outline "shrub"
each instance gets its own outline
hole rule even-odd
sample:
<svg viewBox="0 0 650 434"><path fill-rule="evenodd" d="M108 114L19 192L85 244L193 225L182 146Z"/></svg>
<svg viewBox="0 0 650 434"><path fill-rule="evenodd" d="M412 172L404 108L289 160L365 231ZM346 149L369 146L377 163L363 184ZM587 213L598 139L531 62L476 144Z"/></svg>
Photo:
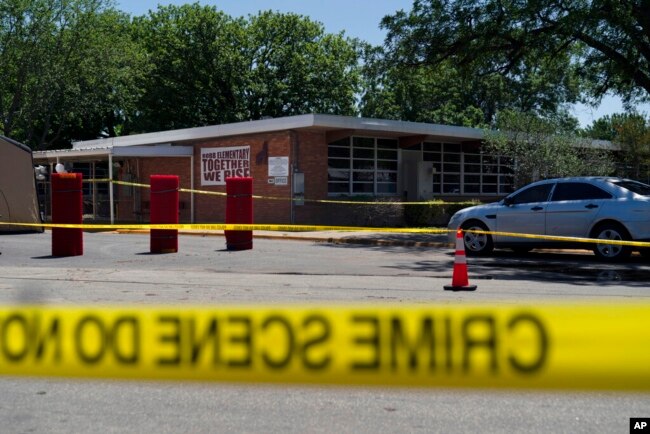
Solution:
<svg viewBox="0 0 650 434"><path fill-rule="evenodd" d="M444 202L439 200L435 200L426 203L418 204L408 204L404 206L404 219L407 226L420 227L434 225L445 225L453 214L459 210L467 207L480 204L480 201L458 202Z"/></svg>

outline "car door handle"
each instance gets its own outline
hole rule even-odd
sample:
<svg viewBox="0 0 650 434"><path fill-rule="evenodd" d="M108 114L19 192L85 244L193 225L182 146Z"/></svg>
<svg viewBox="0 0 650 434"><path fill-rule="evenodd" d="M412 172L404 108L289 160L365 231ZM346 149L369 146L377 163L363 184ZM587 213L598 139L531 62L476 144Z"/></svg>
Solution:
<svg viewBox="0 0 650 434"><path fill-rule="evenodd" d="M539 211L544 209L544 208L540 206L536 206L530 209L534 211Z"/></svg>
<svg viewBox="0 0 650 434"><path fill-rule="evenodd" d="M598 205L596 204L589 204L585 206L585 208L590 209L598 208Z"/></svg>

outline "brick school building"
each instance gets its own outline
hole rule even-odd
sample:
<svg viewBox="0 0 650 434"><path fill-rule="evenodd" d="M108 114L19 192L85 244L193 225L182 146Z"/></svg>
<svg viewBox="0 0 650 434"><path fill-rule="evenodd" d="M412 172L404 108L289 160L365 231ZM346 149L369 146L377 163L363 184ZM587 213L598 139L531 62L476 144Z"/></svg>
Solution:
<svg viewBox="0 0 650 434"><path fill-rule="evenodd" d="M69 171L82 172L87 180L96 180L84 184L84 216L89 219L128 222L148 222L149 190L139 184L148 184L151 174L179 175L181 188L191 190L180 194L180 221L195 223L224 222L225 198L215 193L225 193L225 178L231 176L250 176L254 178L254 195L265 197L254 201L254 218L256 223L298 224L373 225L400 224L399 205L354 205L355 201L403 202L436 199L459 201L470 199L496 200L513 190L512 163L509 159L484 153L481 146L484 130L432 124L314 114L75 142L72 149L34 152L34 163L47 166L51 174L58 162ZM38 183L44 213L48 214L48 179ZM108 183L109 178L120 183Z"/></svg>

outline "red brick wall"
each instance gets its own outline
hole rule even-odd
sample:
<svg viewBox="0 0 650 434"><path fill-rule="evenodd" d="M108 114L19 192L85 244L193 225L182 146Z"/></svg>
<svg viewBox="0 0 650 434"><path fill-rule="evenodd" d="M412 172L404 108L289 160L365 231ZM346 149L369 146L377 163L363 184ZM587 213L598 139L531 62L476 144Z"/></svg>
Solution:
<svg viewBox="0 0 650 434"><path fill-rule="evenodd" d="M143 221L136 212L136 207L135 200L141 192L142 188L122 185L116 185L114 188L114 193L117 196L113 198L117 203L115 218L119 221L124 222L138 222ZM123 160L121 166L114 175L118 180L122 181L137 182L134 178L136 163L138 162L134 159Z"/></svg>
<svg viewBox="0 0 650 434"><path fill-rule="evenodd" d="M328 154L326 137L324 133L302 133L297 134L299 159L298 164L300 171L305 174L305 204L301 206L295 206L295 224L326 224L330 220L324 210L326 209L321 205L309 201L327 199L327 181L328 177L327 170L328 167L327 162Z"/></svg>
<svg viewBox="0 0 650 434"><path fill-rule="evenodd" d="M123 167L128 167L129 172L134 176L133 182L144 184L150 184L150 175L154 174L163 175L178 175L180 188L190 188L190 157L159 157L157 158L141 158L125 160ZM120 190L118 202L118 219L124 221L136 221L149 222L149 215L150 192L149 188L137 187L139 191L130 198L125 193L127 186L119 186ZM191 219L190 198L189 193L180 193L179 200L179 222L184 223L189 223ZM139 194L140 200L140 207L134 206L133 201ZM119 175L120 180L124 180L126 173L122 171Z"/></svg>
<svg viewBox="0 0 650 434"><path fill-rule="evenodd" d="M268 183L268 157L274 157L289 156L291 165L291 138L289 132L279 132L222 138L205 141L195 144L195 189L225 193L225 186L217 186L201 185L201 170L203 162L201 160L201 149L208 148L243 146L250 146L250 167L253 180L253 195L282 198L282 200L274 200L254 199L254 223L270 223L285 224L290 222L290 185L278 186ZM225 197L212 195L195 194L195 222L225 222ZM266 154L264 152L266 143Z"/></svg>
<svg viewBox="0 0 650 434"><path fill-rule="evenodd" d="M297 162L300 170L305 174L305 197L313 199L327 199L327 165L328 152L326 138L324 133L301 133L297 134L299 162Z"/></svg>
<svg viewBox="0 0 650 434"><path fill-rule="evenodd" d="M294 223L301 224L378 226L397 224L398 220L380 210L360 205L341 205L314 203L309 200L327 199L327 142L325 133L290 131L283 131L274 133L256 134L208 140L194 143L194 186L196 190L225 193L225 186L201 185L201 149L208 148L250 146L250 169L253 180L253 195L278 198L280 200L254 199L254 222L266 224L287 224L291 222L291 173L293 166L304 175L306 204L294 206ZM131 172L137 166L138 178L134 181L148 184L150 174L169 174L180 175L180 188L190 188L190 177L189 158L138 158L130 161ZM225 221L225 196L195 193L194 197L195 207L195 222L200 223L219 223ZM123 221L148 221L149 189L140 190L141 214L134 213L134 206L124 194L120 195L119 219ZM278 157L289 156L290 174L286 187L268 183L268 157ZM190 193L181 193L180 222L190 222Z"/></svg>

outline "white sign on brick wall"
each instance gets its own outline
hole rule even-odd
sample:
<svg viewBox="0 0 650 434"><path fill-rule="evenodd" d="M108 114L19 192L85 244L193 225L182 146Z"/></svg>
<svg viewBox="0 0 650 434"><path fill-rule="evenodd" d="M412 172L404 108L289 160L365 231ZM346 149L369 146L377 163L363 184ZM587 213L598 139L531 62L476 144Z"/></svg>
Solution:
<svg viewBox="0 0 650 434"><path fill-rule="evenodd" d="M289 156L283 157L268 157L268 177L287 177L289 174Z"/></svg>
<svg viewBox="0 0 650 434"><path fill-rule="evenodd" d="M250 146L237 146L239 147L205 148L201 149L201 186L220 185L225 185L227 177L251 177L250 164Z"/></svg>
<svg viewBox="0 0 650 434"><path fill-rule="evenodd" d="M275 177L274 180L274 185L279 186L284 186L288 185L288 177L284 176L285 177Z"/></svg>

